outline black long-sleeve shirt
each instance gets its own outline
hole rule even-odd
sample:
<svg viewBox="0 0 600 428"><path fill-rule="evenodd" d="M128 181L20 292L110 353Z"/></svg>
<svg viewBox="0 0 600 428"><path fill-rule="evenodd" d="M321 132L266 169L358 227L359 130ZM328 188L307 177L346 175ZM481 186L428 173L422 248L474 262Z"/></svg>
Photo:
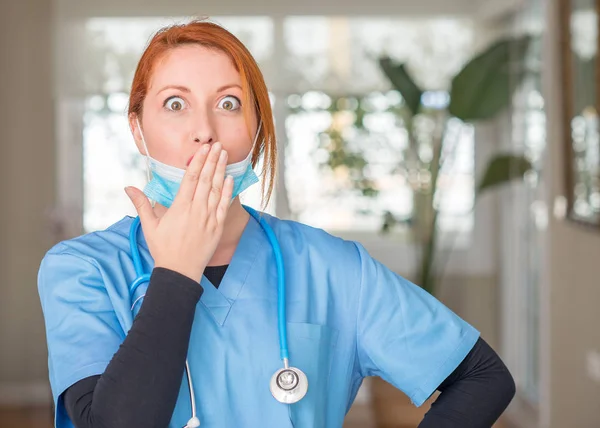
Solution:
<svg viewBox="0 0 600 428"><path fill-rule="evenodd" d="M144 301L127 336L102 375L88 377L79 381L67 389L63 395L65 407L76 428L114 428L138 426L163 428L167 426L173 413L182 377L196 305L203 291L197 282L183 275L166 269L156 268L153 272ZM514 396L515 390L513 379L502 361L483 339L479 339L465 359L437 389L442 392L418 428L489 428L500 415ZM204 274L217 288L228 266L206 267Z"/></svg>

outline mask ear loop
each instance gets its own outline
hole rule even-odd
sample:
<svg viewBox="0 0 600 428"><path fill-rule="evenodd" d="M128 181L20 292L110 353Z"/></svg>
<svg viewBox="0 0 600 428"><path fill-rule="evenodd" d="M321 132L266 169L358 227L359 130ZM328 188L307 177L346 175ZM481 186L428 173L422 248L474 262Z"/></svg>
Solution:
<svg viewBox="0 0 600 428"><path fill-rule="evenodd" d="M258 140L259 135L261 130L262 124L262 119L259 123L255 137L253 142L253 146L251 152L252 153L253 153L256 147L256 144Z"/></svg>
<svg viewBox="0 0 600 428"><path fill-rule="evenodd" d="M254 138L251 150L250 151L245 159L237 163L236 165L242 165L248 162L251 164L252 158L260 132L262 125L262 120L261 120L258 125L257 131ZM230 201L229 205L231 206L231 205L235 199L236 198L232 198ZM229 168L232 165L228 165Z"/></svg>
<svg viewBox="0 0 600 428"><path fill-rule="evenodd" d="M249 152L247 160L249 160L251 165L252 158L257 145L258 137L259 137L262 125L262 120L261 120L258 125L257 131L254 138L250 152Z"/></svg>
<svg viewBox="0 0 600 428"><path fill-rule="evenodd" d="M258 128L254 139L252 151L251 149L251 155L253 154L257 144L261 129L262 125L262 120L260 120ZM264 171L264 166L263 168L263 172L260 174L263 175Z"/></svg>
<svg viewBox="0 0 600 428"><path fill-rule="evenodd" d="M151 182L150 161L149 150L148 150L143 133L140 125L139 120L136 116L136 121L137 125L146 154L145 155L146 171L147 183ZM151 205L154 209L156 203L157 202L151 199L150 200Z"/></svg>

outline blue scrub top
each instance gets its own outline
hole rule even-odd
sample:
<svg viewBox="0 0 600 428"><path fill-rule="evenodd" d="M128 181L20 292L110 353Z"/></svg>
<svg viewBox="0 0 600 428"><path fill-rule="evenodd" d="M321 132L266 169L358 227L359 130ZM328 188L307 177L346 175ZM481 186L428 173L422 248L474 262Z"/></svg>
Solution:
<svg viewBox="0 0 600 428"><path fill-rule="evenodd" d="M205 291L197 307L191 334L188 357L196 395L198 417L203 427L340 427L365 376L379 376L407 394L415 405L420 406L465 357L479 337L479 332L421 288L394 273L369 255L363 246L330 235L322 230L263 214L279 240L283 255L287 285L287 318L290 364L304 370L309 380L308 394L300 402L290 405L277 402L270 393L269 384L272 374L281 367L277 326L277 275L272 248L259 224L251 217L218 290L204 276L201 283ZM46 254L39 270L38 287L45 318L49 356L50 381L56 408L56 427L72 427L60 397L69 386L86 377L102 374L130 328L140 305L130 312L131 303L146 291L147 284L140 287L132 297L128 286L136 276L131 258L128 235L133 218L127 216L107 229L59 243ZM181 428L192 416L187 381L183 376L180 393L169 428ZM153 262L141 232L138 240L145 271L152 271ZM211 368L200 372L196 367Z"/></svg>

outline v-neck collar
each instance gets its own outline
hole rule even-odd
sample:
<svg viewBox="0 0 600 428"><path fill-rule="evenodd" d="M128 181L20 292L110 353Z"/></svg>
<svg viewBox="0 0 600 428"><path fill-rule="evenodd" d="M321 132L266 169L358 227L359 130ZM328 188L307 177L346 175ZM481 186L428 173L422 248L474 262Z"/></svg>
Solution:
<svg viewBox="0 0 600 428"><path fill-rule="evenodd" d="M241 236L231 261L224 275L218 288L217 288L203 275L200 283L204 290L200 302L211 314L218 325L223 326L234 302L237 298L246 282L252 266L257 256L261 235L259 230L261 227L251 215Z"/></svg>
<svg viewBox="0 0 600 428"><path fill-rule="evenodd" d="M241 236L231 261L217 289L203 274L200 284L204 290L199 303L210 313L218 325L223 326L234 302L244 286L257 255L262 234L260 225L251 215ZM154 266L154 262L150 254L145 237L141 229L138 238L138 245L142 248L141 254L148 264L151 272Z"/></svg>

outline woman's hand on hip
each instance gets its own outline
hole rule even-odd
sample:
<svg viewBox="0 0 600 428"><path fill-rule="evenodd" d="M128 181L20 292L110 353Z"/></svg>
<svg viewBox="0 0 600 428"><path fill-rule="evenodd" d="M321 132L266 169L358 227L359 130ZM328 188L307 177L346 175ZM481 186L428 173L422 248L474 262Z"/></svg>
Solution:
<svg viewBox="0 0 600 428"><path fill-rule="evenodd" d="M229 209L233 187L233 179L225 176L227 160L227 152L223 150L220 143L216 143L211 146L206 143L199 148L187 169L178 192L172 205L160 219L156 216L148 199L139 189L131 187L125 189L137 211L150 252L155 261L155 267L164 267L178 272L200 282L204 270L208 262L212 257L222 236L224 223Z"/></svg>

